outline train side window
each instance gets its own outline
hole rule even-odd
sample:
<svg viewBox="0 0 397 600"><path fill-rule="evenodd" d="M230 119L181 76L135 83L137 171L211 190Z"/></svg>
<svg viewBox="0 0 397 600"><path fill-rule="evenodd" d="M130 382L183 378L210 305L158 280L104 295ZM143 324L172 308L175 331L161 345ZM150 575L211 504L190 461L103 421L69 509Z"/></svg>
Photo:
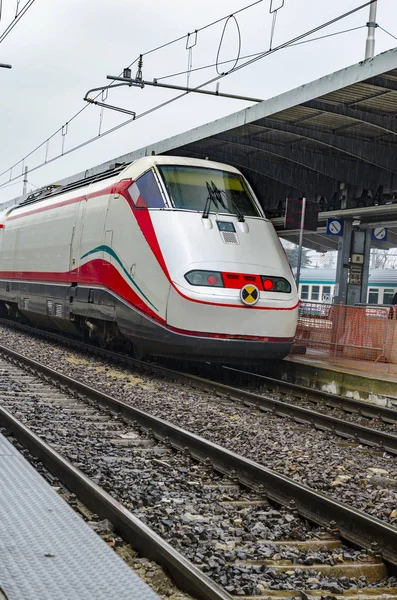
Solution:
<svg viewBox="0 0 397 600"><path fill-rule="evenodd" d="M368 299L368 304L378 304L379 292L379 290L375 288L369 288Z"/></svg>
<svg viewBox="0 0 397 600"><path fill-rule="evenodd" d="M386 289L384 290L383 299L383 304L391 304L394 294L394 289Z"/></svg>
<svg viewBox="0 0 397 600"><path fill-rule="evenodd" d="M129 189L129 193L134 202L135 206L138 208L164 208L164 201L152 171L148 171L134 182Z"/></svg>
<svg viewBox="0 0 397 600"><path fill-rule="evenodd" d="M309 296L309 286L307 285L302 285L301 288L301 299L304 300L308 300Z"/></svg>
<svg viewBox="0 0 397 600"><path fill-rule="evenodd" d="M322 302L330 302L331 300L331 286L326 286L324 285L322 289Z"/></svg>
<svg viewBox="0 0 397 600"><path fill-rule="evenodd" d="M319 300L320 290L320 286L316 285L313 285L312 287L311 296L311 300L313 301L317 301Z"/></svg>

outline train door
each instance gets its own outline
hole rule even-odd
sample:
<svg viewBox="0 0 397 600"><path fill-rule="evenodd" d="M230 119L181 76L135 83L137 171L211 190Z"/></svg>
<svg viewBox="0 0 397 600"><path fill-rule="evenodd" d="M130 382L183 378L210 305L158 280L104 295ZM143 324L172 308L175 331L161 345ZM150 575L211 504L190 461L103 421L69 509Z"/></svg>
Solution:
<svg viewBox="0 0 397 600"><path fill-rule="evenodd" d="M79 279L86 280L92 278L92 273L88 278L87 271L87 264L97 259L103 259L108 260L108 255L111 251L112 235L113 232L105 232L105 226L108 198L107 196L100 196L87 201L87 199L79 203L78 208L75 225L73 229L72 240L70 250L70 271L74 272Z"/></svg>
<svg viewBox="0 0 397 600"><path fill-rule="evenodd" d="M115 262L114 258L113 239L113 230L107 229L106 225L105 223L104 242L104 249L103 254L104 264L103 266L106 271L108 279L111 279L112 275L112 271Z"/></svg>
<svg viewBox="0 0 397 600"><path fill-rule="evenodd" d="M70 247L70 259L69 270L76 278L78 281L78 271L80 264L80 256L81 258L80 249L82 232L84 225L84 215L86 208L86 203L87 203L86 199L83 201L78 203L77 208L77 212L74 226L73 227L71 242Z"/></svg>
<svg viewBox="0 0 397 600"><path fill-rule="evenodd" d="M18 258L18 248L20 236L20 229L17 224L13 229L12 234L8 236L9 245L7 248L4 243L3 250L8 251L8 255L9 263L11 266L10 271L14 271L16 274L21 266L19 263L21 261ZM6 293L7 299L11 302L19 302L20 297L21 293L18 286L11 280L6 283Z"/></svg>
<svg viewBox="0 0 397 600"><path fill-rule="evenodd" d="M110 233L106 233L106 218L109 202L109 195L99 195L86 200L84 210L82 208L79 247L79 280L87 284L91 284L94 286L108 285L109 270L108 266L112 256L112 249L110 244L112 243L112 237Z"/></svg>

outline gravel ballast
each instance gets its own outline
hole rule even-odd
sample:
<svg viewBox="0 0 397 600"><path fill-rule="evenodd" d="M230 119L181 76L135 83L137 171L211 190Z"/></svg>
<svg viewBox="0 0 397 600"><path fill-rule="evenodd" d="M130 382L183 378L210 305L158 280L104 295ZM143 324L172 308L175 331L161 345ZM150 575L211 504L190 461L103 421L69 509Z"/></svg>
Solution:
<svg viewBox="0 0 397 600"><path fill-rule="evenodd" d="M148 375L132 368L125 368L107 364L103 360L71 351L54 343L37 339L24 333L2 328L2 344L41 362L55 369L150 413L174 423L201 436L262 464L267 467L392 524L397 524L397 463L394 457L357 444L344 441L330 432L323 432L298 425L289 421L202 391L195 390L188 385L169 381L158 375Z"/></svg>

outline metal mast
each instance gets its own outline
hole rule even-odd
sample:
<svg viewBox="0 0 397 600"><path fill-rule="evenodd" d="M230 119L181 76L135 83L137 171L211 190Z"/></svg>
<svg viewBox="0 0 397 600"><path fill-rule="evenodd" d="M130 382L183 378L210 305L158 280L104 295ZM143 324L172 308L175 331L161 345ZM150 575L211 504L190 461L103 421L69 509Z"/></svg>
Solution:
<svg viewBox="0 0 397 600"><path fill-rule="evenodd" d="M375 31L377 27L376 18L377 10L377 6L378 2L375 0L370 6L369 20L367 24L368 30L368 34L366 42L365 60L369 59L374 57L375 53Z"/></svg>

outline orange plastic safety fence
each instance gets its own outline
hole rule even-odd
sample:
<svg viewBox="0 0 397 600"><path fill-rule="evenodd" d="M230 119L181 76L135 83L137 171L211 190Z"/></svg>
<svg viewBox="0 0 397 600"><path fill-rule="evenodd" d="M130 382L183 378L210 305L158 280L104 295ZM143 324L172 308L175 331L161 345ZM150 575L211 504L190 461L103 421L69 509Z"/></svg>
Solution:
<svg viewBox="0 0 397 600"><path fill-rule="evenodd" d="M318 357L333 356L344 357L350 359L388 362L389 363L397 363L397 313L394 307L379 307L375 305L359 306L351 306L301 302L299 312L298 324L293 352L301 353L305 349L310 349L310 354Z"/></svg>

